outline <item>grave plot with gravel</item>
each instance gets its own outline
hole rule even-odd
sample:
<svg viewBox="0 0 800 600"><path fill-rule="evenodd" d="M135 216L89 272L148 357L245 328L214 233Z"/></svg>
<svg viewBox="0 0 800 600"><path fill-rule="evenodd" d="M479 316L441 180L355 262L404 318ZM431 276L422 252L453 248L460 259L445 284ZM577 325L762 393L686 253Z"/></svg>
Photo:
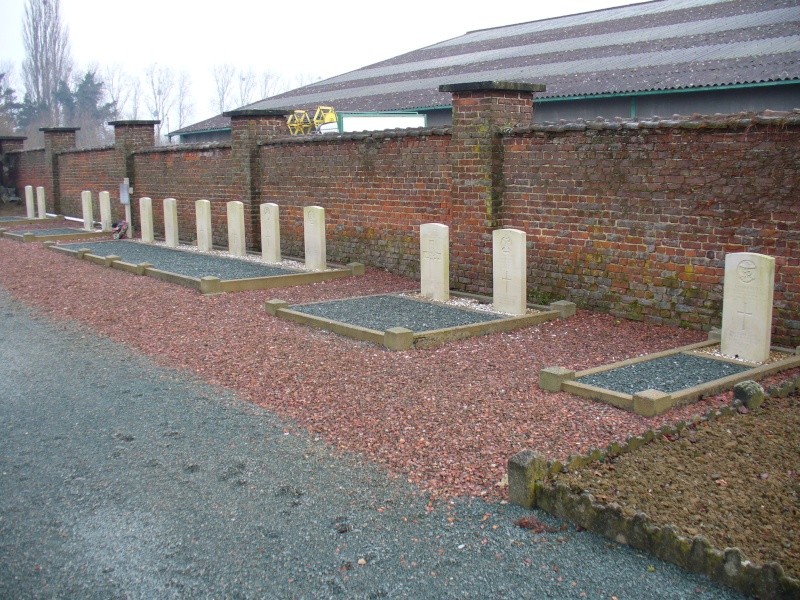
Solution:
<svg viewBox="0 0 800 600"><path fill-rule="evenodd" d="M185 251L160 245L152 245L129 241L117 240L93 243L65 244L62 247L75 251L86 248L93 254L99 256L118 256L121 261L132 264L149 263L156 269L187 277L198 278L213 276L220 279L229 280L290 275L302 272L297 270L212 254Z"/></svg>
<svg viewBox="0 0 800 600"><path fill-rule="evenodd" d="M59 227L61 228L37 229L25 230L17 231L18 234L25 234L30 233L37 237L40 237L54 235L69 235L76 234L97 233L99 232L90 232L81 228Z"/></svg>
<svg viewBox="0 0 800 600"><path fill-rule="evenodd" d="M687 354L679 353L613 369L579 378L581 383L629 394L650 389L654 389L669 393L692 387L749 370L748 366Z"/></svg>
<svg viewBox="0 0 800 600"><path fill-rule="evenodd" d="M675 407L697 401L701 397L730 389L737 383L749 379L758 380L773 374L800 366L800 355L790 350L773 347L767 360L760 363L752 363L721 355L718 342L710 340L654 355L648 355L579 372L553 367L540 371L540 386L547 391L566 391L577 395L602 401L647 417L663 413Z"/></svg>
<svg viewBox="0 0 800 600"><path fill-rule="evenodd" d="M2 236L8 238L18 241L28 242L62 241L71 240L75 240L83 238L104 238L112 234L109 232L103 232L98 230L90 231L76 227L51 227L43 226L39 223L29 223L24 223L25 227L2 231Z"/></svg>
<svg viewBox="0 0 800 600"><path fill-rule="evenodd" d="M502 314L465 308L439 303L429 302L402 295L378 295L372 296L292 306L292 310L373 330L382 331L395 327L402 327L415 332L455 327L464 325L494 321L503 318Z"/></svg>
<svg viewBox="0 0 800 600"><path fill-rule="evenodd" d="M402 294L385 294L290 306L281 300L271 300L266 303L266 309L272 315L360 340L382 345L392 350L402 350L425 347L459 339L503 331L509 331L534 325L563 316L557 309L529 309L525 315L516 316L493 311L490 305L480 303L473 299L458 298L447 302L432 301L413 292Z"/></svg>

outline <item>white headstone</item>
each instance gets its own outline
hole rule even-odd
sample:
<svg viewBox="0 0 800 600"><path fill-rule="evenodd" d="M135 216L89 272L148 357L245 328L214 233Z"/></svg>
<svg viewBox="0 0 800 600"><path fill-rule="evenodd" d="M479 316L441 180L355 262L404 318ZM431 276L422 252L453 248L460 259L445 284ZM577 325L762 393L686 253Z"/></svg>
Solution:
<svg viewBox="0 0 800 600"><path fill-rule="evenodd" d="M420 225L420 257L421 295L439 301L449 301L449 226L437 223L428 223Z"/></svg>
<svg viewBox="0 0 800 600"><path fill-rule="evenodd" d="M32 219L36 217L34 199L33 190L33 186L27 185L29 186L25 186L25 193L27 216L28 219Z"/></svg>
<svg viewBox="0 0 800 600"><path fill-rule="evenodd" d="M84 229L88 231L93 231L94 229L93 208L91 191L82 191L81 195L82 205L82 209L84 224Z"/></svg>
<svg viewBox="0 0 800 600"><path fill-rule="evenodd" d="M141 228L141 240L145 243L153 243L154 239L153 216L152 199L148 197L142 197L139 201Z"/></svg>
<svg viewBox="0 0 800 600"><path fill-rule="evenodd" d="M102 191L99 195L100 216L101 224L101 230L105 232L110 232L112 229L112 222L110 198L110 194L106 191Z"/></svg>
<svg viewBox="0 0 800 600"><path fill-rule="evenodd" d="M38 211L38 218L42 219L46 218L46 210L45 189L41 185L36 188L37 203Z"/></svg>
<svg viewBox="0 0 800 600"><path fill-rule="evenodd" d="M496 311L518 315L524 315L527 311L527 287L526 232L515 229L500 229L493 232L493 306Z"/></svg>
<svg viewBox="0 0 800 600"><path fill-rule="evenodd" d="M200 199L195 202L196 212L197 245L199 250L205 252L211 251L213 246L213 235L211 223L211 202L206 199Z"/></svg>
<svg viewBox="0 0 800 600"><path fill-rule="evenodd" d="M262 254L262 259L267 262L276 263L281 261L280 237L279 206L274 203L261 203L260 208L261 242Z"/></svg>
<svg viewBox="0 0 800 600"><path fill-rule="evenodd" d="M320 271L327 269L325 226L325 208L318 206L309 206L304 208L304 234L305 264L308 269L314 271Z"/></svg>
<svg viewBox="0 0 800 600"><path fill-rule="evenodd" d="M725 264L721 342L721 352L728 356L735 356L741 359L754 362L763 362L769 357L771 338L775 261L773 257L760 254L743 252L726 255Z"/></svg>
<svg viewBox="0 0 800 600"><path fill-rule="evenodd" d="M228 237L229 253L235 256L246 256L246 246L244 222L244 204L240 201L231 201L227 203L227 215Z"/></svg>
<svg viewBox="0 0 800 600"><path fill-rule="evenodd" d="M175 198L165 198L163 202L164 214L164 220L165 242L167 246L173 247L177 247L179 243L178 219L177 214L177 202Z"/></svg>

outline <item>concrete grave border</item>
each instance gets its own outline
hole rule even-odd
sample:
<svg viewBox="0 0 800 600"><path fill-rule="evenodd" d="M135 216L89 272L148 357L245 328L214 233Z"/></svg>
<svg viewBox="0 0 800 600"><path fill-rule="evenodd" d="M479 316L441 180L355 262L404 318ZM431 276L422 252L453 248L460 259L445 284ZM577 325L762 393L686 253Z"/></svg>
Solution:
<svg viewBox="0 0 800 600"><path fill-rule="evenodd" d="M41 223L48 223L61 220L64 220L63 215L57 215L52 217L48 216L44 218L34 217L33 219L26 216L22 216L18 218L7 218L0 220L0 226L5 225L25 225Z"/></svg>
<svg viewBox="0 0 800 600"><path fill-rule="evenodd" d="M659 415L674 407L689 404L701 397L729 390L737 383L747 380L758 380L777 372L800 366L800 352L774 346L772 350L787 353L787 358L748 369L738 373L670 393L652 389L640 391L632 395L582 383L578 380L583 377L635 364L682 353L691 354L696 350L718 344L719 340L715 334L710 334L710 340L630 359L577 372L559 367L548 367L541 370L539 376L539 385L542 390L553 392L563 391L585 398L601 401L631 412L647 417ZM749 365L745 362L703 353L701 357L744 366Z"/></svg>
<svg viewBox="0 0 800 600"><path fill-rule="evenodd" d="M370 329L293 310L285 301L274 299L265 302L265 309L270 315L308 326L329 331L343 336L384 346L390 350L403 350L423 348L455 340L528 327L559 318L567 318L575 314L576 307L574 303L563 301L555 302L548 306L538 305L528 305L539 312L527 315L502 317L496 320L439 329L417 332L401 327L393 327L383 331ZM473 295L450 292L454 296L480 298L490 304L491 299L484 299ZM437 303L425 298L411 298L412 301L420 302ZM370 296L400 295L404 292L391 294L374 294ZM461 310L475 311L467 307L457 307ZM405 293L418 293L417 289ZM311 305L316 303L308 303L300 306Z"/></svg>
<svg viewBox="0 0 800 600"><path fill-rule="evenodd" d="M22 232L10 231L0 227L0 237L25 243L36 242L48 242L67 241L81 239L109 238L111 233L107 231L89 231L77 229L75 234L56 234L36 235L35 231ZM44 220L38 219L33 223L39 223L44 222Z"/></svg>
<svg viewBox="0 0 800 600"><path fill-rule="evenodd" d="M652 523L645 513L639 512L632 516L625 515L617 503L604 504L587 492L576 493L563 483L550 481L554 474L587 468L594 462L633 452L661 437L676 435L688 427L704 422L734 417L740 405L749 406L751 401L762 402L765 393L760 385L747 379L742 390L734 390L734 398L731 404L686 421L649 430L638 436L632 436L622 443L613 442L604 449L590 449L586 455L571 455L563 461L549 460L533 450L524 450L509 458L507 470L509 501L528 509L537 508L612 540L646 552L690 572L701 574L750 596L765 598L796 598L800 593L800 580L787 576L778 562L756 564L749 561L738 548L716 549L704 536L684 537L674 525L660 526ZM781 397L800 392L800 376L769 388L766 395Z"/></svg>
<svg viewBox="0 0 800 600"><path fill-rule="evenodd" d="M197 278L157 269L150 263L135 264L122 261L119 256L111 254L104 256L92 254L88 248L70 249L50 243L48 248L96 264L109 267L133 274L149 276L160 280L194 289L203 294L212 294L271 289L304 285L365 274L364 264L358 263L350 263L346 266L323 271L307 272L251 278L223 280L212 276ZM227 258L219 257L223 260L236 260Z"/></svg>

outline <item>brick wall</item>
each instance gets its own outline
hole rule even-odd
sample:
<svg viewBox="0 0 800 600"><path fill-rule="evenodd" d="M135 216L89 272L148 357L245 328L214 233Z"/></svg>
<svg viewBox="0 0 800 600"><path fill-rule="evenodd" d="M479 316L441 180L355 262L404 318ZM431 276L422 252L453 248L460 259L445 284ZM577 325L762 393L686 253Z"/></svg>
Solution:
<svg viewBox="0 0 800 600"><path fill-rule="evenodd" d="M153 200L154 228L158 235L163 235L163 199L174 196L178 205L179 236L181 240L189 242L196 240L196 224L195 201L205 198L211 202L213 235L215 244L227 245L227 223L226 202L234 200L242 200L250 193L244 187L231 158L231 148L228 144L197 147L171 147L135 152L133 156L136 183L132 205L134 220L138 223L139 208L137 199L148 196ZM253 240L246 221L247 240Z"/></svg>
<svg viewBox="0 0 800 600"><path fill-rule="evenodd" d="M568 297L584 306L607 310L619 316L698 328L720 325L724 254L743 251L758 252L776 257L775 340L793 346L800 343L800 244L798 214L800 183L800 124L769 123L774 120L757 118L738 123L710 119L677 123L656 123L630 130L613 123L563 127L538 127L505 139L504 148L502 226L520 228L529 233L529 289L532 296Z"/></svg>
<svg viewBox="0 0 800 600"><path fill-rule="evenodd" d="M34 188L34 194L36 186L49 187L45 163L45 150L42 148L25 151L14 151L6 155L7 160L10 164L10 172L16 179L16 185L20 198L24 199L24 190L25 186L30 185Z"/></svg>
<svg viewBox="0 0 800 600"><path fill-rule="evenodd" d="M94 219L99 222L99 192L108 191L111 199L112 221L125 219L124 209L119 201L119 186L125 175L117 154L113 147L93 149L64 151L57 155L59 174L59 188L61 212L67 216L83 218L81 194L85 189L92 192Z"/></svg>
<svg viewBox="0 0 800 600"><path fill-rule="evenodd" d="M281 237L284 255L303 256L303 206L319 205L326 209L327 249L329 260L339 262L360 261L410 276L417 276L419 272L418 224L429 222L450 223L451 166L449 160L450 135L444 130L411 135L395 134L352 135L340 140L322 137L291 139L262 145L260 149L260 202L274 202L280 206Z"/></svg>
<svg viewBox="0 0 800 600"><path fill-rule="evenodd" d="M195 239L195 199L211 199L215 244L227 244L226 201L237 200L251 203L246 235L250 249L259 248L258 203L275 201L280 207L283 254L302 256L302 207L315 204L326 208L328 251L331 262L359 261L413 277L418 276L418 225L437 221L451 226L451 285L458 290L491 291L491 229L512 226L528 232L529 296L540 301L563 298L626 317L703 328L720 325L724 254L749 250L777 257L774 342L792 346L800 345L800 246L797 199L800 195L800 112L637 123L606 122L525 125L530 97L509 86L502 89L454 90L453 129L278 139L280 116L246 113L231 118L239 124L234 144L142 149L116 158L136 179L134 198L152 197L157 232L163 233L162 199L177 198L181 239ZM96 191L121 179L107 150L81 153L56 151L60 184L72 196L84 188ZM43 152L13 152L19 186L46 183L48 165ZM138 220L138 203L133 202L134 221Z"/></svg>

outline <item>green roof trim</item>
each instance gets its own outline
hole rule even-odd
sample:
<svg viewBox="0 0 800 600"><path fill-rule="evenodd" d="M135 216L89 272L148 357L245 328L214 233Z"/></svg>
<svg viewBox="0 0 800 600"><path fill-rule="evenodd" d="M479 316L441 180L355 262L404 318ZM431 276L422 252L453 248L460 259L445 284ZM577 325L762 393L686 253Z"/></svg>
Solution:
<svg viewBox="0 0 800 600"><path fill-rule="evenodd" d="M669 89L605 93L570 96L543 97L535 98L534 103L549 103L563 101L570 101L647 96L658 95L666 95L743 89L749 89L790 85L800 85L800 79L767 82L749 83L691 87Z"/></svg>

